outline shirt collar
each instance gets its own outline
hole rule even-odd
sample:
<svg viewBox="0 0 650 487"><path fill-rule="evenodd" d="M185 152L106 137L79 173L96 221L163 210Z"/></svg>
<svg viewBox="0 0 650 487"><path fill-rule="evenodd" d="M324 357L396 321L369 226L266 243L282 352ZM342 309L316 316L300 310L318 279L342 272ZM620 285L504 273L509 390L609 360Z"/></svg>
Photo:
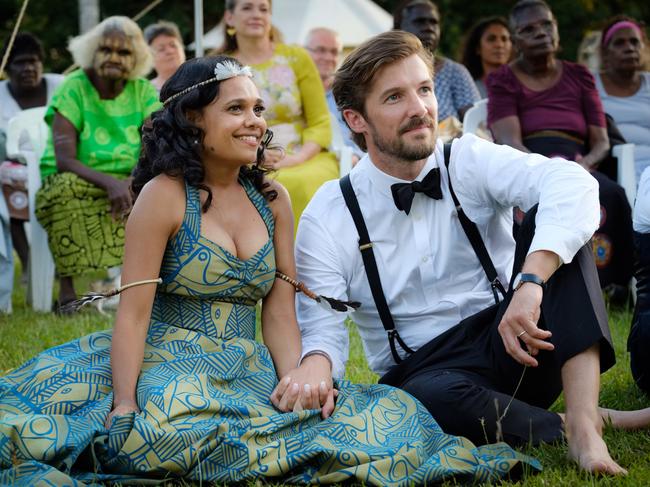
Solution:
<svg viewBox="0 0 650 487"><path fill-rule="evenodd" d="M358 171L366 174L371 184L376 190L392 199L391 185L398 183L408 183L412 182L395 177L388 174L379 169L372 161L369 154L366 154L358 163L355 168ZM426 161L421 171L415 179L416 181L420 181L428 174L430 170L436 167L440 167L439 161L443 161L443 142L438 139L433 153Z"/></svg>

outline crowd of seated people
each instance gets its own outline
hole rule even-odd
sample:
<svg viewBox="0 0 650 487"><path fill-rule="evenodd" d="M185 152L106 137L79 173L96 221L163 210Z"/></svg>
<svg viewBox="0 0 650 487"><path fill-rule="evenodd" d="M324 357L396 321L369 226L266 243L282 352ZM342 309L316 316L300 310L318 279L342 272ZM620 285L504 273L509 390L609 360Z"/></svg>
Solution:
<svg viewBox="0 0 650 487"><path fill-rule="evenodd" d="M414 33L435 58L435 91L439 106L439 122L451 118L462 120L466 111L481 98L488 98L488 124L495 141L526 151L575 160L600 182L601 226L594 237L593 248L602 287L626 298L633 264L632 212L621 186L598 170L599 163L612 155L607 131L618 128L626 141L635 144L636 181L646 184L650 176L641 176L650 163L650 78L644 68L645 26L630 17L616 16L604 25L600 51L601 69L593 73L578 64L560 59L557 23L549 6L542 0L522 0L511 10L509 20L496 16L480 19L466 32L457 63L439 52L442 14L432 0L404 0L394 9L394 28ZM40 163L43 185L37 196L37 215L47 232L60 283L58 305L75 300L74 278L85 273L122 264L123 222L132 204L129 191L130 175L140 151L139 131L148 116L160 106L156 94L185 60L184 42L177 25L163 20L148 26L143 32L126 18L109 18L89 33L74 39L69 46L81 69L71 73L57 91L62 75L43 74L43 47L31 33L18 33L8 58L7 81L0 81L0 135L11 117L27 108L48 105L46 120L52 131ZM294 232L303 209L323 182L339 177L336 155L330 152L331 120L337 120L346 144L352 148L355 164L365 153L353 143L349 129L337 109L331 93L332 76L341 60L343 45L336 31L325 27L310 30L302 47L284 44L281 33L272 25L272 3L268 2L226 1L224 52L251 66L265 103L265 117L274 136L265 164L288 190L294 213ZM12 243L26 273L28 262L27 242L21 220L4 216L2 220L4 252L0 252L0 265L7 269L0 281L0 309L9 311L13 272ZM10 161L3 168L15 167L20 161ZM521 214L514 210L515 229ZM150 83L144 79L153 66Z"/></svg>
<svg viewBox="0 0 650 487"><path fill-rule="evenodd" d="M599 171L598 166L607 156L610 150L605 114L592 74L582 65L558 59L559 38L556 20L549 6L542 0L525 0L518 3L510 15L512 37L517 53L513 61L502 66L488 77L488 124L496 141L529 152L534 152L549 156L558 156L575 161L589 171L599 183L601 208L600 226L593 239L593 248L602 288L626 289L631 278L633 262L631 209L623 188ZM621 293L613 292L616 297Z"/></svg>
<svg viewBox="0 0 650 487"><path fill-rule="evenodd" d="M188 399L189 414L169 408L161 422L173 438L182 438L189 420L225 418L237 409L235 423L247 416L227 401L249 400L248 414L275 419L278 413L332 407L339 391L330 377L320 391L300 391L288 385L301 375L300 332L294 313L294 284L275 279L277 270L296 274L292 240L302 213L322 184L341 175L331 142L333 128L340 131L358 162L366 155L336 106L331 86L344 49L337 31L319 26L308 33L303 46L287 45L272 23L272 0L225 0L225 37L218 53L186 62L182 35L175 24L162 20L143 29L126 17L112 16L68 43L78 68L66 76L43 74L43 47L33 35L23 32L15 38L6 69L8 81L0 81L0 136L11 118L24 109L47 106L44 120L50 130L43 155L39 155L42 185L36 194L36 217L46 231L59 282L55 312L71 313L78 298L75 282L82 275L128 264L126 282L153 284L159 273L164 282L157 287L141 287L127 296L112 337L101 332L44 352L43 358L58 360L77 374L86 361L100 365L71 388L79 404L90 404L102 413L91 419L93 435L100 435L114 424L140 435L142 446L159 460L166 446L139 433L151 426L138 420L140 413L157 414L157 399L168 397L166 367L177 360L204 366L206 355L217 355L210 377L226 376L233 362L243 364L238 392L226 391L221 402L197 407L190 400L205 398L171 372L180 389L173 394ZM414 34L432 57L439 123L460 123L474 104L487 97L487 125L495 142L527 152L576 161L599 183L600 225L591 242L601 286L614 302L627 300L636 246L637 300L629 340L632 374L639 387L650 393L650 362L644 352L650 344L650 76L644 69L645 26L631 17L615 16L603 26L598 73L560 57L558 26L552 10L544 0L519 0L508 16L479 19L466 33L458 63L439 52L442 12L432 0L402 0L394 11L394 28ZM27 241L21 221L10 214L5 200L0 201L0 314L11 312L14 246L24 273L28 265ZM638 193L633 214L624 189L598 168L611 154L611 134L617 126L626 142L634 143ZM378 401L377 414L383 416L384 393L408 408L415 422L431 420L423 409L392 389L358 389L344 383L339 401L350 400L350 421L358 421L369 396ZM305 425L299 417L287 429L296 439L286 458L300 457ZM262 300L265 347L255 343L255 305ZM0 410L10 411L24 396L0 394ZM33 375L34 392L45 378L28 362L17 374ZM111 451L100 450L95 466L112 464ZM77 424L65 441L86 443ZM194 468L173 466L178 476L195 476ZM0 171L16 170L25 161L6 161ZM87 376L102 384L86 397ZM243 480L228 477L216 466L213 480ZM16 415L27 425L39 419L30 413ZM280 461L275 476L287 475L292 470ZM524 214L513 209L513 233ZM69 427L70 415L59 414L57 420ZM0 391L16 378L0 378ZM9 429L0 413L0 434ZM380 421L372 414L363 417L364 422ZM387 448L386 459L400 454ZM155 398L143 404L141 395ZM132 459L119 447L121 458ZM182 328L185 338L174 336Z"/></svg>

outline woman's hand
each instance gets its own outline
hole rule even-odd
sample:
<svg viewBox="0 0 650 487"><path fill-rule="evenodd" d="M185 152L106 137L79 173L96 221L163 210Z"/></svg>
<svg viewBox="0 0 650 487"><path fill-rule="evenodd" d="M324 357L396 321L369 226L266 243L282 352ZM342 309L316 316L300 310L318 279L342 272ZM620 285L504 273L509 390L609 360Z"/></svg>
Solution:
<svg viewBox="0 0 650 487"><path fill-rule="evenodd" d="M583 156L580 154L575 155L575 162L576 162L589 172L592 172L596 170L598 166L598 163L593 162L592 158L589 158L589 156Z"/></svg>
<svg viewBox="0 0 650 487"><path fill-rule="evenodd" d="M132 412L138 414L140 410L136 402L132 400L123 400L118 403L114 404L113 410L109 414L106 420L105 424L105 428L109 430L112 425L112 421L114 417L121 416L125 415Z"/></svg>
<svg viewBox="0 0 650 487"><path fill-rule="evenodd" d="M277 170L278 169L295 166L306 161L298 154L292 154L290 155L286 155L281 159L273 164L273 168Z"/></svg>
<svg viewBox="0 0 650 487"><path fill-rule="evenodd" d="M299 154L287 155L283 150L277 149L267 149L265 152L265 157L264 166L276 170L297 165L305 161Z"/></svg>
<svg viewBox="0 0 650 487"><path fill-rule="evenodd" d="M102 182L102 187L106 190L110 205L112 217L117 220L125 216L131 208L133 203L130 187L130 179L121 180L108 175L105 175Z"/></svg>
<svg viewBox="0 0 650 487"><path fill-rule="evenodd" d="M321 409L321 414L324 420L331 415L335 406L334 401L338 394L337 390L333 388L333 384L329 362L326 358L320 355L313 355L305 358L300 366L288 372L280 381L272 393L270 398L275 407L284 412L293 411L299 411L303 409Z"/></svg>

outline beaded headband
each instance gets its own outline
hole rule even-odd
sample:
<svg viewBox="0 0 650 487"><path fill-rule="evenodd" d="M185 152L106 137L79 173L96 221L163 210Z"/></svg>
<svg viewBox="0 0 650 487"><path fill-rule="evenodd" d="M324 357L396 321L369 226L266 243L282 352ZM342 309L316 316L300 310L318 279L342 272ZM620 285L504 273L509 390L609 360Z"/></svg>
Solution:
<svg viewBox="0 0 650 487"><path fill-rule="evenodd" d="M214 77L208 79L193 85L171 96L164 101L162 105L166 106L173 100L184 95L193 90L200 87L214 82L229 79L238 76L246 76L252 79L253 75L250 66L241 66L241 67L232 61L227 60L216 64L214 71Z"/></svg>

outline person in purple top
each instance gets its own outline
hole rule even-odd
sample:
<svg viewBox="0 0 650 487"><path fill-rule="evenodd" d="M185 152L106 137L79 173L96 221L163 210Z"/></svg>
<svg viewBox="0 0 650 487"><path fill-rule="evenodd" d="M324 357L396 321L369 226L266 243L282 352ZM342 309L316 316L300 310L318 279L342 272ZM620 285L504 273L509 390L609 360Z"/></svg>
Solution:
<svg viewBox="0 0 650 487"><path fill-rule="evenodd" d="M587 170L598 180L600 188L601 214L600 227L594 236L593 245L601 286L610 289L615 297L624 294L632 274L633 241L632 237L631 210L623 188L597 170L599 164L609 153L610 146L607 134L607 125L601 101L592 74L582 65L557 59L559 40L557 24L550 7L542 0L520 0L513 8L510 15L510 24L518 56L510 63L493 72L487 79L488 97L488 123L496 142L509 145L523 151L540 153L549 157L558 156L575 161Z"/></svg>

